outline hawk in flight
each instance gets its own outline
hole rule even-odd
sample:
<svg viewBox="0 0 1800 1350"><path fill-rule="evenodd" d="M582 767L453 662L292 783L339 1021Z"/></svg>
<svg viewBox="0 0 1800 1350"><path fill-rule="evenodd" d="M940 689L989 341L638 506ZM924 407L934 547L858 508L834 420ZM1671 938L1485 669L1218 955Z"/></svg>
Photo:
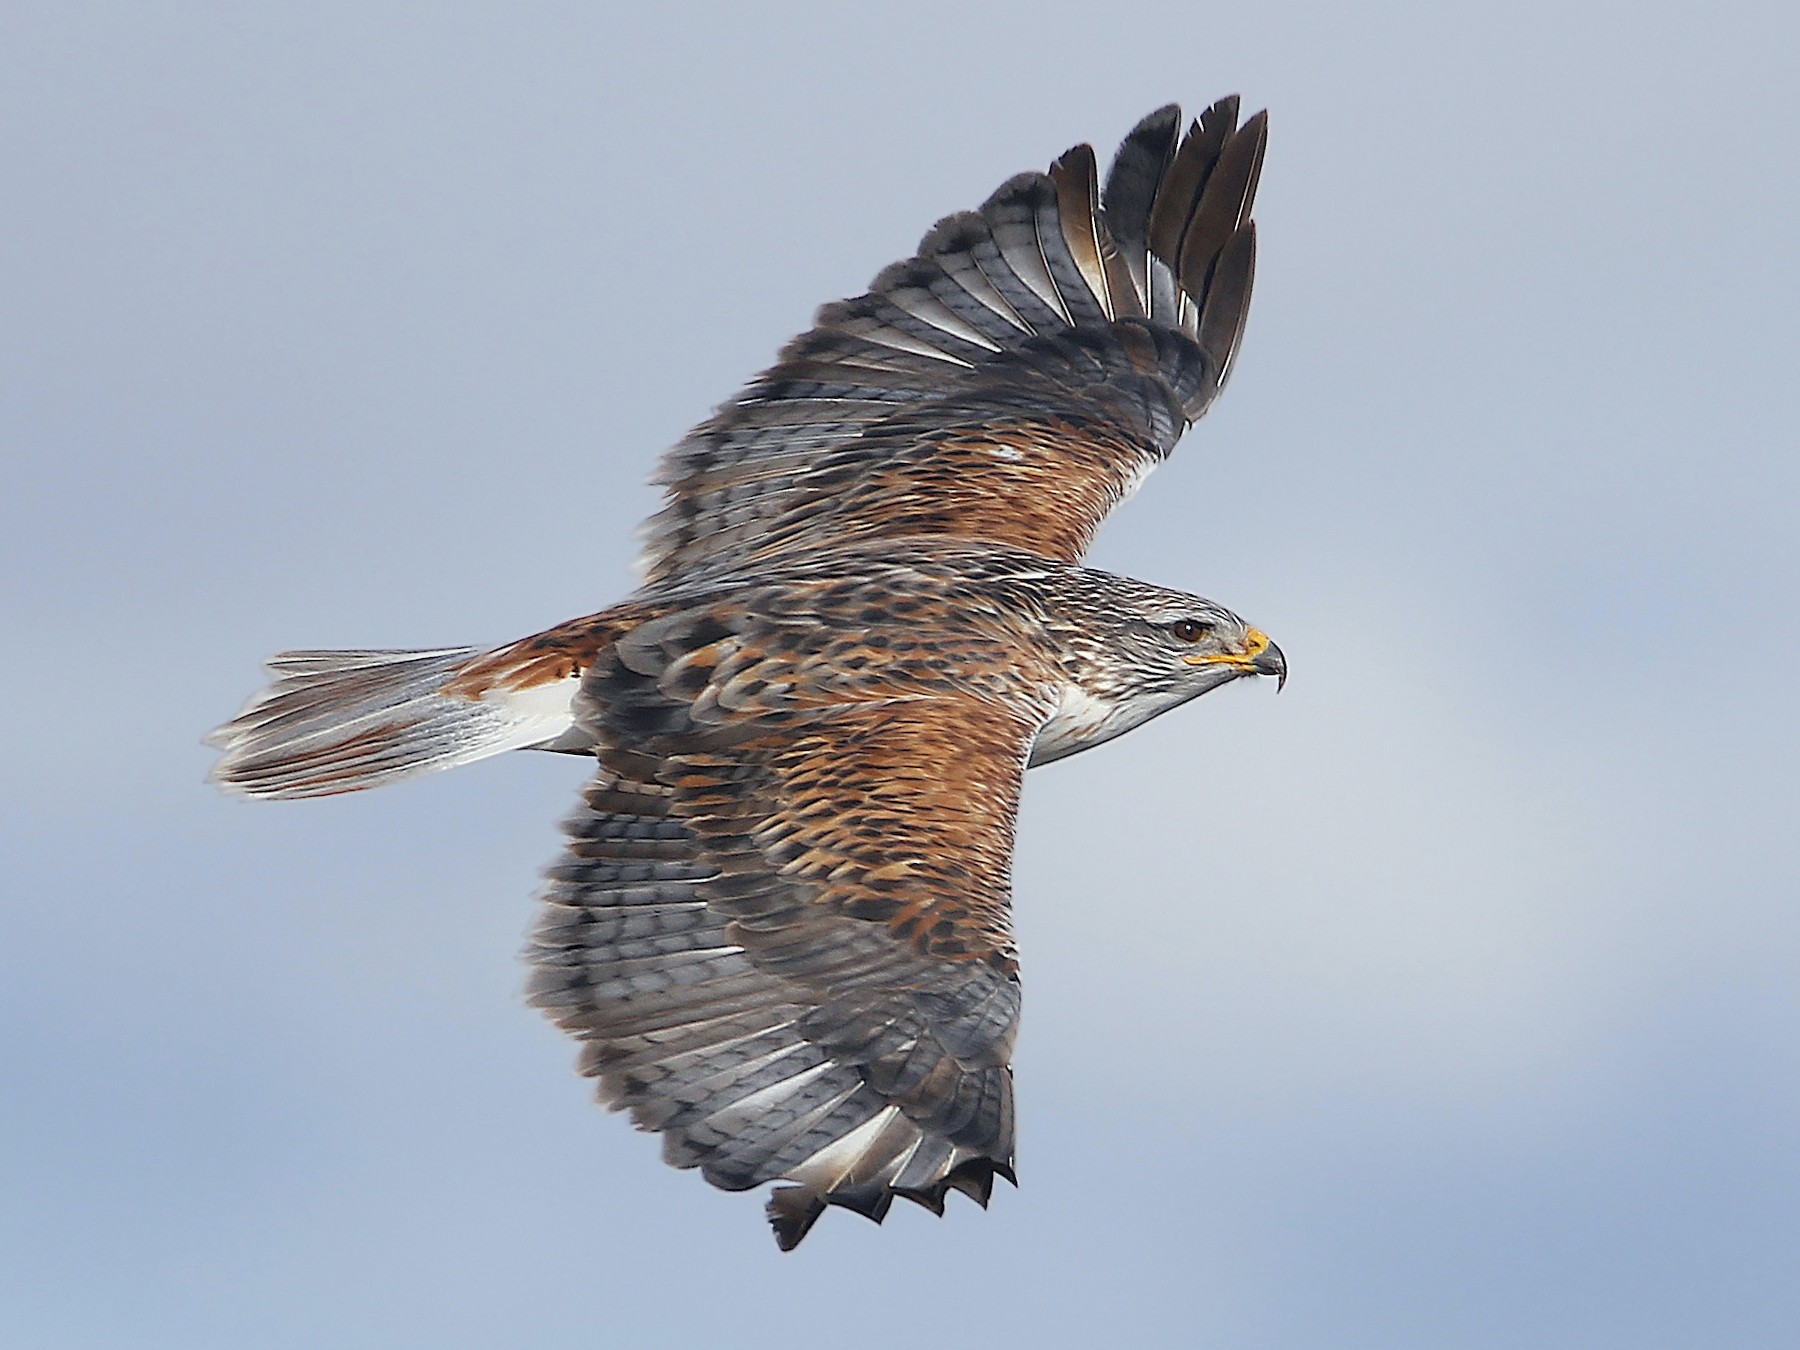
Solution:
<svg viewBox="0 0 1800 1350"><path fill-rule="evenodd" d="M951 1188L986 1204L996 1175L1014 1180L1012 1053L1022 998L1008 911L1015 817L1025 770L1103 742L1199 695L1246 676L1286 677L1283 655L1265 634L1216 602L1081 566L1098 525L1164 459L1225 384L1245 326L1256 248L1249 215L1265 144L1265 115L1241 123L1235 96L1216 103L1184 131L1177 107L1152 112L1127 135L1101 186L1090 146L1006 182L977 210L946 217L860 297L827 305L764 373L664 456L666 503L649 524L643 584L620 604L494 650L289 651L268 662L274 682L214 734L217 783L250 798L296 798L350 792L525 747L591 756L596 763L530 941L530 999L576 1039L602 1101L663 1136L665 1159L731 1191L780 1180L767 1206L781 1248L793 1248L829 1204L880 1220L898 1195L940 1212Z"/></svg>

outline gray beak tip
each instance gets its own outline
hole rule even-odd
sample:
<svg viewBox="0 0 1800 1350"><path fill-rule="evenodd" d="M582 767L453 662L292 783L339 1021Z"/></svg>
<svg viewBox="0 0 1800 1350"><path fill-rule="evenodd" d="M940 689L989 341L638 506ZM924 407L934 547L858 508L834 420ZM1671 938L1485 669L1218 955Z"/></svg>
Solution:
<svg viewBox="0 0 1800 1350"><path fill-rule="evenodd" d="M1277 680L1278 693L1285 687L1287 672L1285 657L1280 648L1271 642L1256 658L1252 667L1258 674L1275 676Z"/></svg>

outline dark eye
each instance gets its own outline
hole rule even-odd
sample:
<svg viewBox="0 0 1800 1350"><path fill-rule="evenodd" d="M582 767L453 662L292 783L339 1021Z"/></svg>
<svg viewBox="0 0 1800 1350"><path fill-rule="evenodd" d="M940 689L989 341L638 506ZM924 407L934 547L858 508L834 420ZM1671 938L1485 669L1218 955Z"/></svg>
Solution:
<svg viewBox="0 0 1800 1350"><path fill-rule="evenodd" d="M1173 622L1168 626L1172 635L1179 640L1186 642L1198 642L1212 632L1213 624L1193 619L1181 619Z"/></svg>

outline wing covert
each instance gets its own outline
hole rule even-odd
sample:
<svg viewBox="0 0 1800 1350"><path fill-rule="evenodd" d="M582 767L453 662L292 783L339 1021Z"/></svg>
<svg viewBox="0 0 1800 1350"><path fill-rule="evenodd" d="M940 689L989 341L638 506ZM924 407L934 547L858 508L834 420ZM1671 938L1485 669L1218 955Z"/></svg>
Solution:
<svg viewBox="0 0 1800 1350"><path fill-rule="evenodd" d="M1065 562L1078 562L1102 520L1166 455L1225 383L1243 330L1254 269L1254 227L1249 218L1267 130L1262 113L1239 125L1236 97L1219 101L1180 137L1178 108L1168 107L1146 117L1125 139L1101 193L1092 149L1077 146L1044 173L1011 178L977 211L953 214L928 231L914 257L882 270L864 296L827 305L770 369L666 454L659 475L667 503L648 523L644 588L648 592L801 549L860 539L931 533L1014 544Z"/></svg>

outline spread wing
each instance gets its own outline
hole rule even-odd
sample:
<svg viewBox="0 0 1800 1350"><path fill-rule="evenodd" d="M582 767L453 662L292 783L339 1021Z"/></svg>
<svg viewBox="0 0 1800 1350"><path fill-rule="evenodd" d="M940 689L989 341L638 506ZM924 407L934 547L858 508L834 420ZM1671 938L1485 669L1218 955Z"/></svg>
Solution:
<svg viewBox="0 0 1800 1350"><path fill-rule="evenodd" d="M1048 706L1023 698L1019 708L966 694L846 699L842 689L808 692L783 662L705 612L688 611L646 623L602 656L583 686L587 720L600 743L601 770L570 823L568 854L552 872L545 913L532 941L532 1000L584 1043L581 1071L599 1079L601 1099L664 1136L666 1159L732 1191L786 1177L768 1206L782 1248L794 1246L829 1203L881 1219L897 1194L941 1212L947 1188L961 1189L985 1204L996 1174L1012 1179L1013 1109L1010 1057L1021 997L1007 917L1013 825L1026 758Z"/></svg>
<svg viewBox="0 0 1800 1350"><path fill-rule="evenodd" d="M1266 141L1263 113L1238 126L1234 96L1215 104L1181 136L1179 109L1169 106L1145 118L1124 141L1100 194L1092 148L1076 147L1044 174L1022 174L1003 185L980 210L949 216L926 235L916 256L880 272L867 295L821 308L814 328L789 344L775 365L666 455L659 475L668 503L647 527L645 590L830 542L928 533L1002 542L1077 563L1106 514L1164 457L1225 383L1243 331L1254 269L1254 228L1248 217Z"/></svg>

